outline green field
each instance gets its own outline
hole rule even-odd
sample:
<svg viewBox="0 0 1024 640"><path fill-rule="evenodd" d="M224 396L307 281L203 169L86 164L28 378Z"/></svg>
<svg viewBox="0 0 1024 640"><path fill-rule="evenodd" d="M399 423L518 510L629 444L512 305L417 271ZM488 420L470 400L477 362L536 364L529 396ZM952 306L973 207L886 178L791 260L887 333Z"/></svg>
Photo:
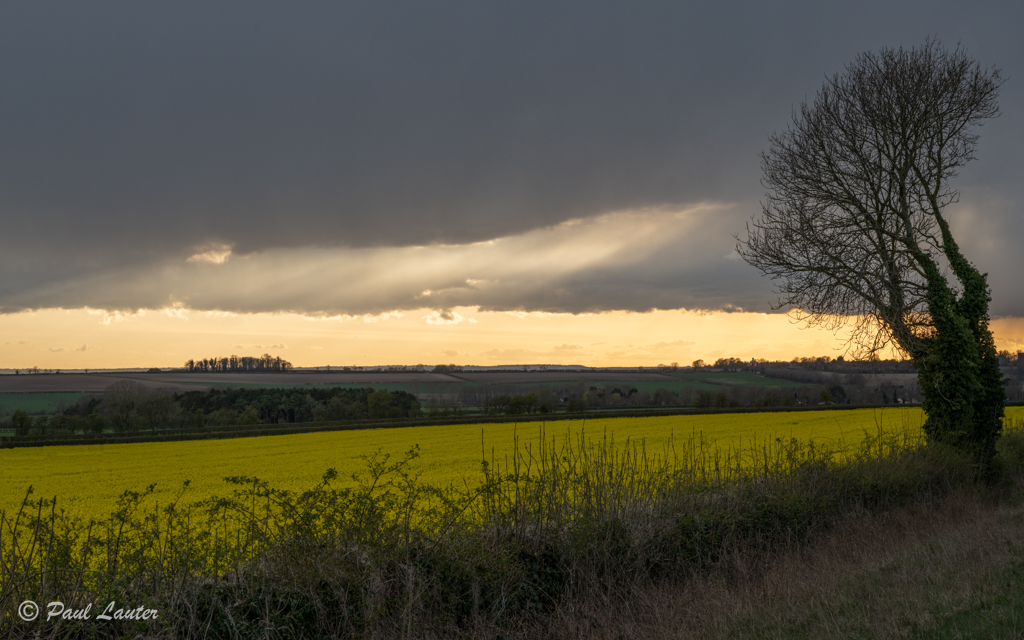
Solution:
<svg viewBox="0 0 1024 640"><path fill-rule="evenodd" d="M808 386L808 384L776 378L761 376L750 373L740 372L682 372L669 374L691 383L695 382L709 385L722 386L753 386L789 388Z"/></svg>
<svg viewBox="0 0 1024 640"><path fill-rule="evenodd" d="M680 374L676 380L618 380L582 381L585 387L597 387L609 390L616 388L623 390L634 388L652 394L658 390L663 389L678 393L685 390L694 391L721 391L729 387L739 386L792 388L808 386L806 384L742 373L714 373L692 375ZM525 390L540 387L546 387L554 389L575 387L577 383L561 382L531 383L521 382L514 385Z"/></svg>
<svg viewBox="0 0 1024 640"><path fill-rule="evenodd" d="M643 442L649 454L664 454L670 440L681 446L692 438L715 443L718 447L749 448L778 438L821 441L852 446L881 426L888 431L918 434L923 414L919 408L906 408L656 417L589 419L546 424L539 422L414 427L179 442L39 447L0 450L0 508L9 511L20 503L28 486L33 485L36 497L58 496L58 506L83 515L107 512L124 489L140 490L155 482L158 501L170 500L186 479L191 481L188 496L195 500L229 491L222 478L239 475L256 476L279 488L302 489L314 485L327 468L336 468L343 479L365 468L361 458L378 450L397 456L418 444L422 455L413 466L430 483L467 482L474 486L479 480L482 454L501 463L514 451L516 437L521 446L536 446L542 428L548 439L562 440L568 433L577 438L582 429L588 438L613 438L617 442ZM1024 408L1010 408L1007 414L1024 416Z"/></svg>
<svg viewBox="0 0 1024 640"><path fill-rule="evenodd" d="M29 413L55 413L59 401L69 405L76 403L81 396L92 395L99 395L79 392L55 392L53 393L0 393L0 415L9 415L20 409Z"/></svg>

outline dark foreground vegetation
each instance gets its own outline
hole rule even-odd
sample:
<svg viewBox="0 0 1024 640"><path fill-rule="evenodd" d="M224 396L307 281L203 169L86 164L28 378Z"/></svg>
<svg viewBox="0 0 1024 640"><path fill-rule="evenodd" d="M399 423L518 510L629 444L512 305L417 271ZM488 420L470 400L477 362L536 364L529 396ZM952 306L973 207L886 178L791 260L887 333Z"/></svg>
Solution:
<svg viewBox="0 0 1024 640"><path fill-rule="evenodd" d="M3 636L64 638L144 636L190 638L421 638L455 636L498 638L589 635L574 612L632 606L641 593L763 564L819 538L853 514L883 514L892 509L936 503L953 492L978 486L978 464L954 449L879 433L857 450L842 453L780 440L741 459L697 441L677 442L664 451L645 451L642 444L576 441L520 449L512 461L485 460L476 486L429 486L416 480L416 449L398 457L383 453L367 458L364 472L348 480L327 469L320 483L301 493L278 490L255 477L228 477L224 497L190 502L187 484L172 504L156 504L147 489L126 491L109 516L89 523L64 514L60 498L27 496L20 511L0 516L0 623ZM1024 424L1011 426L998 443L995 474L986 473L988 491L1009 491L1024 469ZM68 611L94 605L90 620L61 619L22 621L16 610L26 600L44 603L60 600ZM156 610L158 618L97 620L96 613L112 601L131 610Z"/></svg>

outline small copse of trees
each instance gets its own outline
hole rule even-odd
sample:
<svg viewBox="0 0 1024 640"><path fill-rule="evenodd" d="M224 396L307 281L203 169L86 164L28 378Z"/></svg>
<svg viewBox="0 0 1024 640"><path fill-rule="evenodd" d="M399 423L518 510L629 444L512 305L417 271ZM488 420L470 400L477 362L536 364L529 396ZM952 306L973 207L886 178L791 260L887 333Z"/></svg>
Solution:
<svg viewBox="0 0 1024 640"><path fill-rule="evenodd" d="M190 359L183 365L188 372L243 373L280 373L289 371L294 367L291 363L279 357L274 357L267 353L259 357L240 356L234 355L229 357L211 358L195 360Z"/></svg>

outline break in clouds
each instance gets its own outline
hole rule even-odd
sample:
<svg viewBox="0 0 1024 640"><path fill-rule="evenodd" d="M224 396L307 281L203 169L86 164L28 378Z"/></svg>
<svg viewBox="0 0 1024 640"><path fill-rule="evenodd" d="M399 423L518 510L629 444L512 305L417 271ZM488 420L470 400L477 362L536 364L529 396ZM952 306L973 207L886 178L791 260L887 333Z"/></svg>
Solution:
<svg viewBox="0 0 1024 640"><path fill-rule="evenodd" d="M806 2L611 7L582 3L321 5L177 3L173 4L69 3L4 3L0 14L0 312L52 307L124 310L178 306L239 312L292 311L316 315L380 313L398 309L457 306L571 312L665 308L770 310L771 285L733 254L734 235L759 208L759 153L771 132L786 125L792 109L861 50L920 44L930 33L1005 71L1001 116L982 128L977 160L958 178L963 193L953 221L968 255L990 274L995 315L1024 315L1024 296L1016 275L1024 271L1024 192L1018 148L1024 130L1023 51L1017 28L1024 20L1020 3L857 3L843 6Z"/></svg>
<svg viewBox="0 0 1024 640"><path fill-rule="evenodd" d="M610 300L619 309L678 308L680 288L686 289L695 307L706 309L729 307L735 298L750 299L758 294L757 289L736 290L747 269L735 253L725 255L715 238L729 233L722 223L731 207L709 204L680 211L657 209L606 214L482 242L381 248L284 247L237 255L226 245L205 247L190 256L146 265L112 279L89 274L66 277L57 288L30 290L12 298L20 308L39 308L55 297L67 307L85 306L108 309L181 307L246 312L285 310L313 315L378 314L397 309L432 307L480 306L485 309L587 312L608 309Z"/></svg>

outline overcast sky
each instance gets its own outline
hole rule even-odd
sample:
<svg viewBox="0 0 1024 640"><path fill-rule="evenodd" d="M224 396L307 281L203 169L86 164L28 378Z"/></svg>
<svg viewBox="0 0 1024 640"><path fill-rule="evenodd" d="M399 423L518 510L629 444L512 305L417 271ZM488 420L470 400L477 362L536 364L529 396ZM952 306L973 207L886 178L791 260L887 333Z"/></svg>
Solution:
<svg viewBox="0 0 1024 640"><path fill-rule="evenodd" d="M314 315L457 306L570 312L683 308L767 311L774 297L768 282L733 254L733 236L759 208L759 154L772 131L786 127L792 109L862 51L921 44L930 34L952 47L959 41L983 66L1000 66L1007 79L999 99L1003 115L983 127L976 161L962 172L954 224L969 257L991 274L994 315L1024 316L1024 185L1020 147L1024 141L1024 4L1018 2L815 2L635 3L440 3L4 2L0 15L0 311L87 307L125 310L178 306L246 312L293 311Z"/></svg>

